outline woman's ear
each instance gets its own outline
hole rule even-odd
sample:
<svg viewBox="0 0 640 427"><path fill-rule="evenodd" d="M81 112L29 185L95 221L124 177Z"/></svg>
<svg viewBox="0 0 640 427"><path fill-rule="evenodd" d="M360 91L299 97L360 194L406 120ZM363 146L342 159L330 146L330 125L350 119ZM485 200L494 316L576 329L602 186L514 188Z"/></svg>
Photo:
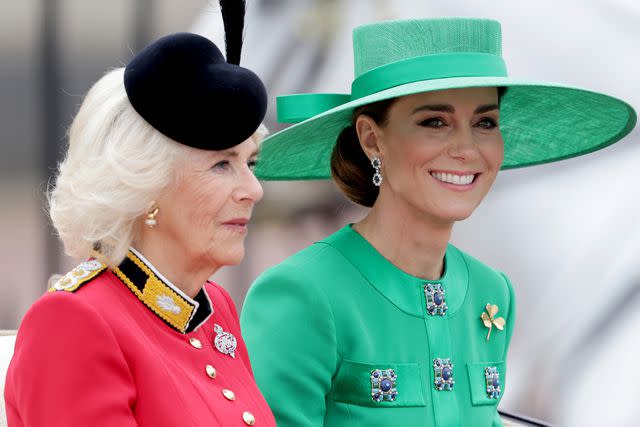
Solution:
<svg viewBox="0 0 640 427"><path fill-rule="evenodd" d="M376 157L380 157L381 150L380 149L382 131L375 121L367 115L362 114L357 117L354 125L362 149L370 160Z"/></svg>

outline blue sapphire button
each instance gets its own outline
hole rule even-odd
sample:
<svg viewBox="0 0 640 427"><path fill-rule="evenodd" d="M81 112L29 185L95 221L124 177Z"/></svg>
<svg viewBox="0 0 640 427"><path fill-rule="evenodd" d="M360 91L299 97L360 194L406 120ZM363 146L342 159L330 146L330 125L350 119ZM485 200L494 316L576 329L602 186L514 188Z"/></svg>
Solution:
<svg viewBox="0 0 640 427"><path fill-rule="evenodd" d="M453 379L453 365L450 359L446 358L436 358L433 360L434 378L434 383L436 390L441 391L452 391L455 383Z"/></svg>
<svg viewBox="0 0 640 427"><path fill-rule="evenodd" d="M441 305L443 301L443 296L441 292L435 292L434 295L434 301L437 306Z"/></svg>
<svg viewBox="0 0 640 427"><path fill-rule="evenodd" d="M451 370L448 368L446 367L442 369L442 377L444 381L448 381L451 377Z"/></svg>
<svg viewBox="0 0 640 427"><path fill-rule="evenodd" d="M489 366L491 367L486 367L484 371L485 375L486 392L489 399L498 399L501 394L501 389L499 373L496 366Z"/></svg>
<svg viewBox="0 0 640 427"><path fill-rule="evenodd" d="M440 283L428 283L424 286L424 290L426 301L426 305L427 313L432 316L436 315L441 316L445 316L447 311L448 307L446 303L445 291Z"/></svg>
<svg viewBox="0 0 640 427"><path fill-rule="evenodd" d="M371 371L370 376L371 388L371 392L370 394L373 401L380 402L384 401L391 402L395 401L398 394L396 387L396 383L397 375L393 369L376 369Z"/></svg>

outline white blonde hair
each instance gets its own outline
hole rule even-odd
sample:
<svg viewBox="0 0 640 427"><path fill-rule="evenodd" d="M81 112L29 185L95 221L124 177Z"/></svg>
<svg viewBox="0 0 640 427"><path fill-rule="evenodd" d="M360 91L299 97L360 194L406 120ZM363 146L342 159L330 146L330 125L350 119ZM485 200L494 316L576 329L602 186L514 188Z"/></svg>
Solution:
<svg viewBox="0 0 640 427"><path fill-rule="evenodd" d="M178 143L159 132L144 120L132 107L126 94L123 81L124 67L109 72L93 85L87 94L69 130L69 146L64 160L60 163L54 188L48 194L49 214L68 255L79 258L95 256L111 267L117 266L124 258L134 238L136 220L147 211L150 203L158 198L163 190L169 187L177 176L177 166L193 149ZM251 138L259 144L269 131L262 123Z"/></svg>
<svg viewBox="0 0 640 427"><path fill-rule="evenodd" d="M79 258L85 258L94 255L94 248L99 247L101 260L112 267L119 264L125 256L134 236L134 226L136 218L145 213L150 202L158 197L161 191L172 182L176 162L186 154L186 148L157 131L142 118L132 107L125 92L123 80L124 69L120 68L107 73L88 92L69 130L69 146L65 158L59 165L55 186L48 195L50 217L63 243L67 254Z"/></svg>

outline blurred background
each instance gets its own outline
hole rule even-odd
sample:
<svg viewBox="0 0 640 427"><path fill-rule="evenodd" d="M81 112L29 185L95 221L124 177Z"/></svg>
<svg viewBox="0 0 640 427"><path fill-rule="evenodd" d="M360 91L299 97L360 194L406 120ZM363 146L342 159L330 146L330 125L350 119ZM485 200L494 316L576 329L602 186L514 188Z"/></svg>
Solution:
<svg viewBox="0 0 640 427"><path fill-rule="evenodd" d="M508 273L516 288L519 315L509 357L509 380L501 407L563 426L640 425L640 356L640 223L640 193L634 184L640 179L640 135L637 129L622 142L599 152L560 163L501 173L491 193L473 216L455 227L453 243L492 266ZM205 0L20 0L0 0L0 329L16 329L28 306L46 290L49 275L70 270L77 262L65 256L47 220L44 206L46 186L64 151L66 131L86 91L108 69L125 65L134 53L159 36L178 31L193 31L211 38L221 46L223 29L216 1ZM348 92L353 75L351 29L359 24L386 19L449 16L489 17L502 22L503 50L511 76L559 82L620 96L640 111L640 49L640 3L629 0L537 0L533 2L448 0L249 0L242 64L261 75L271 97L266 123L272 132L282 128L275 121L275 94L317 91ZM348 202L329 182L265 182L265 197L256 210L243 265L221 271L213 278L229 290L240 309L248 286L262 270L363 215L365 211Z"/></svg>

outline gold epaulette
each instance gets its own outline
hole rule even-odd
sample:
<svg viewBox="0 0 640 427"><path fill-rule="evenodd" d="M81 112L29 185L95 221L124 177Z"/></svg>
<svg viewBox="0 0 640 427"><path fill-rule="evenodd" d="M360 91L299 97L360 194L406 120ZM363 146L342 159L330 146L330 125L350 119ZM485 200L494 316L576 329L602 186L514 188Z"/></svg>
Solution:
<svg viewBox="0 0 640 427"><path fill-rule="evenodd" d="M49 292L60 291L74 292L82 286L90 281L107 268L106 265L96 260L88 260L83 262L61 278L52 286L49 288Z"/></svg>

